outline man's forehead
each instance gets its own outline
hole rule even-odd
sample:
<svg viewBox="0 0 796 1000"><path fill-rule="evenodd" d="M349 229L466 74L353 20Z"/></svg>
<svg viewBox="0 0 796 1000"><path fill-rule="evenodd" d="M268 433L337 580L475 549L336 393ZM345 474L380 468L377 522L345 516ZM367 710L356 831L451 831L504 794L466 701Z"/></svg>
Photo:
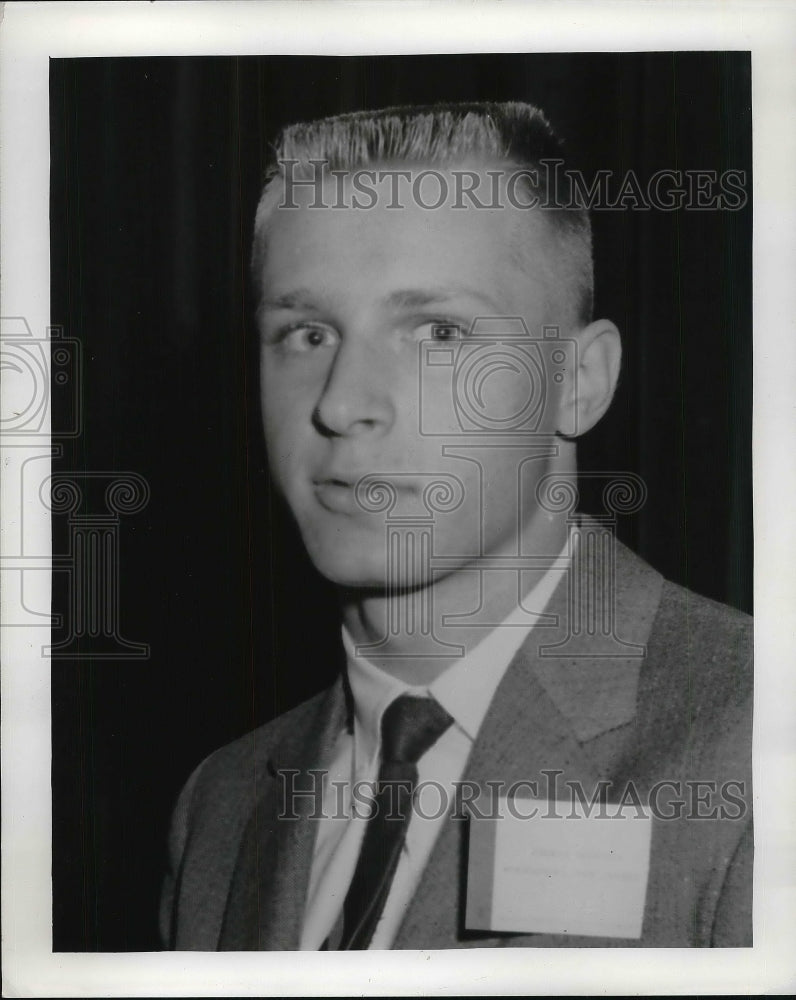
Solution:
<svg viewBox="0 0 796 1000"><path fill-rule="evenodd" d="M346 231L353 237L377 227L385 237L398 238L403 231L419 239L481 239L484 251L491 235L497 246L510 251L514 259L545 251L551 235L545 209L529 203L528 194L518 195L517 168L489 161L464 160L452 166L386 162L348 170L324 170L310 176L303 170L276 184L272 194L271 209L262 221L264 230L289 239L314 234L320 239L326 231L333 240Z"/></svg>
<svg viewBox="0 0 796 1000"><path fill-rule="evenodd" d="M438 285L440 301L467 290L498 303L515 294L519 285L534 299L549 298L551 273L550 234L543 210L518 208L505 200L489 198L492 187L505 190L511 165L465 160L455 166L386 163L327 175L280 192L264 225L264 296L276 291L276 297L293 288L300 274L316 289L326 288L330 295L340 295L340 281L352 287L366 283L372 298L381 301L387 292L407 301L428 295L429 303ZM490 187L479 192L479 199L459 199L453 184L471 185L479 180ZM448 185L448 200L436 207L441 177ZM490 310L482 300L476 308ZM456 182L456 170L466 172ZM409 171L398 176L392 170Z"/></svg>

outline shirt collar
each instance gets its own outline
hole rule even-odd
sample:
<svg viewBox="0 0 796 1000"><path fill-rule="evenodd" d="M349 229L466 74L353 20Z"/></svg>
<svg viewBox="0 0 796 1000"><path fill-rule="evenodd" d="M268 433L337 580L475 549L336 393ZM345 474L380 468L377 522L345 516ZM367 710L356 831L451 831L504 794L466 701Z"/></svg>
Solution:
<svg viewBox="0 0 796 1000"><path fill-rule="evenodd" d="M379 748L381 719L383 712L394 699L410 690L409 686L396 679L365 658L356 655L354 643L344 625L342 635L347 661L348 680L353 702L356 738L358 746L357 759L364 761L371 761Z"/></svg>

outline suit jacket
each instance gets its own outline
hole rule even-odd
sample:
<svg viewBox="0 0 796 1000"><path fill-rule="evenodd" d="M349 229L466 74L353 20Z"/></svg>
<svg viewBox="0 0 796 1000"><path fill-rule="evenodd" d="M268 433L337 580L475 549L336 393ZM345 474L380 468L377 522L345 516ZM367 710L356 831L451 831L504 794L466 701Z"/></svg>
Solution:
<svg viewBox="0 0 796 1000"><path fill-rule="evenodd" d="M536 781L545 788L544 769L560 770L559 786L576 779L586 790L607 779L616 799L631 780L642 798L657 781L677 782L688 805L678 819L654 819L649 874L641 940L541 934L475 933L464 928L466 823L448 816L394 943L394 948L522 947L662 947L751 945L752 826L751 821L751 619L670 583L618 542L615 548L615 586L597 590L614 596L615 636L646 648L642 657L580 620L570 627L571 590L564 578L546 608L555 624L534 629L509 666L493 699L462 777L470 781ZM309 818L315 805L310 795L296 803L297 819L278 819L282 795L281 769L296 770L295 787L310 787L308 769L322 767L348 715L340 679L330 689L208 757L192 775L178 800L172 827L169 868L162 897L161 928L165 946L182 950L289 950L298 948L317 822ZM719 800L701 785L702 803L694 802L691 781L714 782L718 792L727 781L739 803L724 816L710 815Z"/></svg>

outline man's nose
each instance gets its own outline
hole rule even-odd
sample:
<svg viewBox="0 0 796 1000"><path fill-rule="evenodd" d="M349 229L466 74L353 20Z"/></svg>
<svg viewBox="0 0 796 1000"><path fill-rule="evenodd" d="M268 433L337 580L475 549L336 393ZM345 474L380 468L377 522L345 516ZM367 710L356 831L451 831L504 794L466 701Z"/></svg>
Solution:
<svg viewBox="0 0 796 1000"><path fill-rule="evenodd" d="M390 385L390 358L384 356L372 346L349 341L341 343L336 352L321 394L313 413L313 422L319 431L328 436L341 436L384 431L392 425L395 414Z"/></svg>

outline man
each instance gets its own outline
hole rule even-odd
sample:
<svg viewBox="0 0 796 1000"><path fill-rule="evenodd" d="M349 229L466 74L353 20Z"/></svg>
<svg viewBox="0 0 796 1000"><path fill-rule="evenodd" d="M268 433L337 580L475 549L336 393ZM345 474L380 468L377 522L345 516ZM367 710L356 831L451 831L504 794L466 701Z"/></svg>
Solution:
<svg viewBox="0 0 796 1000"><path fill-rule="evenodd" d="M568 193L552 190L550 164L561 160L560 146L541 112L525 104L487 104L365 112L291 127L284 133L257 212L253 256L261 343L262 403L269 462L315 566L339 588L346 666L334 687L207 759L192 775L177 806L162 914L165 943L179 949L330 949L516 946L735 946L751 944L750 623L745 616L672 586L613 539L610 523L575 514L575 438L597 422L610 404L620 368L620 339L613 322L593 318L589 216ZM608 515L640 501L643 483L606 475ZM615 805L614 820L579 817L584 803ZM566 805L530 825L541 802Z"/></svg>

